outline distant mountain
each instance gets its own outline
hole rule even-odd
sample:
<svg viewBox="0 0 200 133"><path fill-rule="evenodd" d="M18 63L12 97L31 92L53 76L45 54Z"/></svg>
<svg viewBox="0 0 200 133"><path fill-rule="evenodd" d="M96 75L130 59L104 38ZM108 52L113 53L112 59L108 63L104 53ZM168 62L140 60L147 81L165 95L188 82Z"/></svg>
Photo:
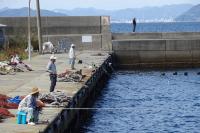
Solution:
<svg viewBox="0 0 200 133"><path fill-rule="evenodd" d="M57 9L53 10L56 12L58 12L70 15L71 16L98 16L105 15L109 15L114 11L108 10L98 9L94 8L90 7L92 8L76 8L71 10Z"/></svg>
<svg viewBox="0 0 200 133"><path fill-rule="evenodd" d="M10 9L7 7L0 9L0 12Z"/></svg>
<svg viewBox="0 0 200 133"><path fill-rule="evenodd" d="M12 9L4 8L0 10L0 16L3 17L9 17L24 16L28 16L28 8L26 7L18 9ZM66 14L54 12L54 11L45 10L41 10L41 16L66 16ZM31 16L36 16L36 11L31 9Z"/></svg>
<svg viewBox="0 0 200 133"><path fill-rule="evenodd" d="M195 6L190 9L181 15L179 16L174 20L179 21L200 21L200 4L199 4Z"/></svg>
<svg viewBox="0 0 200 133"><path fill-rule="evenodd" d="M143 21L149 22L154 21L172 21L179 16L193 7L193 5L187 4L181 4L179 5L169 5L158 7L150 7L136 8L132 8L117 10L106 10L91 8L76 8L72 10L56 9L52 11L46 10L41 10L41 15L44 16L93 16L111 16L111 21L124 22L131 21L135 16L138 22ZM26 8L14 9L10 9L6 8L0 9L0 16L7 16L5 17L12 16L10 17L19 16L27 16L28 14L28 8L24 7ZM31 10L31 16L35 16L36 14L35 10Z"/></svg>
<svg viewBox="0 0 200 133"><path fill-rule="evenodd" d="M132 18L136 17L138 21L139 20L143 21L150 20L162 20L160 19L167 20L172 20L183 13L190 9L193 5L189 4L181 4L179 5L168 5L160 7L150 7L136 8L132 8L117 10L106 10L91 8L78 8L71 10L56 9L53 11L57 12L67 14L70 16L97 16L104 15L111 16L111 20L116 21L128 21L132 20Z"/></svg>

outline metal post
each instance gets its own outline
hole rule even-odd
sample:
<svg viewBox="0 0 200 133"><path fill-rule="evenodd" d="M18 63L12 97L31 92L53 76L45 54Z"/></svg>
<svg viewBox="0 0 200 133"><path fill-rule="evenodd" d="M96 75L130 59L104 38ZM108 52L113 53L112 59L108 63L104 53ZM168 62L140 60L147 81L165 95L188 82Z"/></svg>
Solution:
<svg viewBox="0 0 200 133"><path fill-rule="evenodd" d="M41 45L42 41L41 30L41 23L40 10L40 5L39 0L36 0L37 12L37 22L38 36L39 49L39 53L42 54L42 43Z"/></svg>
<svg viewBox="0 0 200 133"><path fill-rule="evenodd" d="M28 59L30 62L31 58L31 39L30 26L30 8L31 0L29 0L29 4L28 15Z"/></svg>

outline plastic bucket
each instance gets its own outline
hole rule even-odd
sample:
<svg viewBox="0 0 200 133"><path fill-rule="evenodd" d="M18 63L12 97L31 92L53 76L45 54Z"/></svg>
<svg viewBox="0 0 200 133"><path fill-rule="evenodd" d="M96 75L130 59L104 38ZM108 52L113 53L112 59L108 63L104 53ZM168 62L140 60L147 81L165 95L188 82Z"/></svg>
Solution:
<svg viewBox="0 0 200 133"><path fill-rule="evenodd" d="M21 117L20 112L18 112L17 115L17 124L21 124L21 123L22 117L21 119L22 115Z"/></svg>
<svg viewBox="0 0 200 133"><path fill-rule="evenodd" d="M22 117L22 124L28 124L26 122L27 114L23 112Z"/></svg>
<svg viewBox="0 0 200 133"><path fill-rule="evenodd" d="M26 124L27 113L25 112L19 111L17 114L17 124Z"/></svg>

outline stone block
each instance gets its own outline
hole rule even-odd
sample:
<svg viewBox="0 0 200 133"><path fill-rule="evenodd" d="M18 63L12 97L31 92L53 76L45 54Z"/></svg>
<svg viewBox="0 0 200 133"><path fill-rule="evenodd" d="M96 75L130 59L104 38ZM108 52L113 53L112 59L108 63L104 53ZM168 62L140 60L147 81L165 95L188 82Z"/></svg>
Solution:
<svg viewBox="0 0 200 133"><path fill-rule="evenodd" d="M166 51L176 51L191 50L192 49L192 45L196 43L196 40L166 40Z"/></svg>
<svg viewBox="0 0 200 133"><path fill-rule="evenodd" d="M130 64L139 63L140 62L139 53L138 51L125 51L121 50L123 51L114 51L117 58L117 63L122 64Z"/></svg>
<svg viewBox="0 0 200 133"><path fill-rule="evenodd" d="M193 50L192 52L191 50L192 58L193 62L194 60L194 64L197 60L199 63L200 59L200 50Z"/></svg>
<svg viewBox="0 0 200 133"><path fill-rule="evenodd" d="M108 51L112 51L112 47L111 38L111 33L106 33L108 34L102 34L102 39L101 37L102 43L102 50Z"/></svg>
<svg viewBox="0 0 200 133"><path fill-rule="evenodd" d="M131 40L146 39L160 39L162 38L162 34L160 33L112 33L112 39L115 40Z"/></svg>
<svg viewBox="0 0 200 133"><path fill-rule="evenodd" d="M166 61L169 62L185 62L192 61L192 55L191 51L166 51Z"/></svg>
<svg viewBox="0 0 200 133"><path fill-rule="evenodd" d="M193 42L192 44L191 48L192 46L191 50L199 50L200 52L200 40L194 40L194 44Z"/></svg>
<svg viewBox="0 0 200 133"><path fill-rule="evenodd" d="M176 32L172 33L173 32L169 33L162 33L162 38L165 39L196 39L200 38L200 33L196 32Z"/></svg>
<svg viewBox="0 0 200 133"><path fill-rule="evenodd" d="M100 17L101 21L100 19L101 25L101 33L109 33L107 32L111 33L110 28L110 17L108 16L102 16Z"/></svg>
<svg viewBox="0 0 200 133"><path fill-rule="evenodd" d="M165 41L163 40L125 40L127 41L123 40L121 41L112 41L113 45L113 50L136 50L141 51L139 50L144 51L142 50L147 51L157 51L155 50L161 51L165 50Z"/></svg>
<svg viewBox="0 0 200 133"><path fill-rule="evenodd" d="M139 56L141 64L142 63L156 63L165 62L165 51L139 51Z"/></svg>
<svg viewBox="0 0 200 133"><path fill-rule="evenodd" d="M110 24L109 17L103 16L69 16L63 17L41 17L42 33L45 34L53 35L58 34L99 34L102 32L100 31L106 32L110 32ZM20 33L22 34L27 33L27 28L28 24L27 21L27 17L0 17L0 23L4 24L8 26L8 34L11 35L16 34L11 31L18 31L15 33ZM36 24L36 19L35 17L31 17L31 32L33 28L35 32L37 22ZM22 32L20 31L21 29L23 30ZM102 21L101 23L101 19L102 17Z"/></svg>

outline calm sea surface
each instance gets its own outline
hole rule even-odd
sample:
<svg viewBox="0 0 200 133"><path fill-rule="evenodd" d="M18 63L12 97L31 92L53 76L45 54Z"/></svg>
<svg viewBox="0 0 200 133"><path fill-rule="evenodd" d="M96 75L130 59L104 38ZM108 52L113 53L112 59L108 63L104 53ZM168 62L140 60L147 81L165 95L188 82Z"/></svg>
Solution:
<svg viewBox="0 0 200 133"><path fill-rule="evenodd" d="M81 131L88 133L107 133L111 132L116 133L200 133L200 75L196 75L200 70L200 69L185 69L177 71L179 75L173 75L175 71L165 71L165 76L161 75L162 72L158 71L121 71L114 73L106 86L103 90L101 96L97 100L93 108L100 108L92 110L92 117L86 124L82 126ZM188 72L188 76L184 76L184 72Z"/></svg>
<svg viewBox="0 0 200 133"><path fill-rule="evenodd" d="M171 22L167 23L137 23L136 30L136 32L200 32L200 22ZM114 32L132 32L132 24L128 23L112 23L111 26L111 31Z"/></svg>

